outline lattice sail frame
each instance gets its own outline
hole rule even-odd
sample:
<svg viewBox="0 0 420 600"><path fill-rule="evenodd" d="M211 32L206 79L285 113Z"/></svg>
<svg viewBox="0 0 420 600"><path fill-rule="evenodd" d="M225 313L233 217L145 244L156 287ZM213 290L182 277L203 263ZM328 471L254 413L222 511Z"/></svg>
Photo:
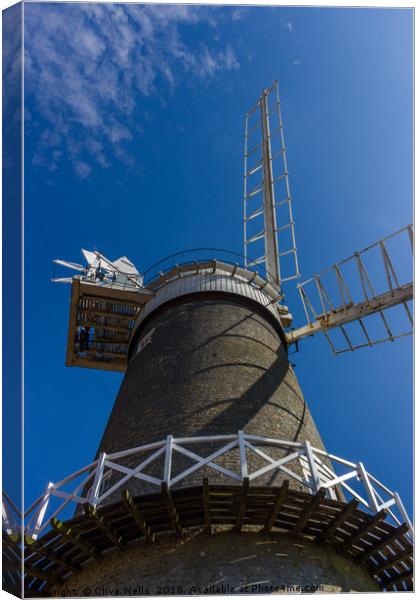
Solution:
<svg viewBox="0 0 420 600"><path fill-rule="evenodd" d="M279 289L286 282L300 277L291 198L284 132L278 85L276 80L271 87L265 90L258 101L245 115L244 182L244 253L247 263L251 266L264 263L271 282ZM263 254L254 256L259 253L254 247L264 244ZM256 183L256 175L261 175L260 181Z"/></svg>
<svg viewBox="0 0 420 600"><path fill-rule="evenodd" d="M391 241L404 242L412 257L414 244L413 226L411 224L386 237L315 275L297 286L308 324L286 334L288 344L296 342L305 337L320 332L324 334L333 352L338 354L398 339L413 333L413 318L410 306L413 296L412 272L408 277L402 274L401 247L394 249L394 257L387 246ZM406 324L401 331L401 322L391 323L391 310L399 305L403 306ZM345 346L338 348L331 338L330 331L335 329L340 330ZM380 318L377 325L370 320L375 314ZM359 330L349 330L353 323L360 326ZM353 343L358 332L361 337L361 342ZM371 334L372 329L376 329L375 336Z"/></svg>

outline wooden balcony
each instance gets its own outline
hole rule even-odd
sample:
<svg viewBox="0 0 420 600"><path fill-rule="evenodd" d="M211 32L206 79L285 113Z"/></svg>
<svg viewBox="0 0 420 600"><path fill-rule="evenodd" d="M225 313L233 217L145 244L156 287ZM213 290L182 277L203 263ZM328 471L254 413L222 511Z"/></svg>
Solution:
<svg viewBox="0 0 420 600"><path fill-rule="evenodd" d="M66 366L75 366L105 370L124 372L126 370L129 341L139 310L153 295L152 291L145 289L138 290L122 289L116 286L112 287L99 286L74 278L72 284L67 346L66 359Z"/></svg>

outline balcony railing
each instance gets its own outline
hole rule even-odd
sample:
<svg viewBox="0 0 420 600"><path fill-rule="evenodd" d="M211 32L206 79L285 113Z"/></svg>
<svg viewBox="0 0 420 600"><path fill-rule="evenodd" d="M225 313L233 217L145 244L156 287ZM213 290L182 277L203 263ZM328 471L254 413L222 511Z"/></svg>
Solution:
<svg viewBox="0 0 420 600"><path fill-rule="evenodd" d="M48 484L44 493L26 511L24 517L24 534L35 540L50 528L51 519L58 516L64 517L71 516L78 505L89 504L94 507L99 507L116 492L126 489L130 481L143 484L148 494L155 486L157 491L164 485L169 489L184 481L194 473L199 474L205 468L208 473L237 483L261 481L266 474L281 474L291 480L297 481L303 489L315 495L323 487L333 499L337 490L347 498L357 500L362 508L373 515L385 510L389 522L397 526L405 523L408 527L407 536L411 542L413 534L412 525L398 493L392 491L367 471L363 463L349 461L312 446L309 441L297 442L276 439L245 433L240 430L237 434L181 438L175 438L169 434L165 439L138 447L109 454L103 453L94 461L58 482ZM10 500L5 496L3 526L9 532L17 530L19 522L11 517ZM190 466L179 471L175 468L177 460L180 456L188 458ZM234 470L217 462L229 454L229 465L237 465ZM196 449L202 445L206 448L206 456L199 455ZM252 468L251 463L255 464L257 455L259 463L259 468ZM153 476L148 470L153 465ZM279 449L283 455L279 459Z"/></svg>

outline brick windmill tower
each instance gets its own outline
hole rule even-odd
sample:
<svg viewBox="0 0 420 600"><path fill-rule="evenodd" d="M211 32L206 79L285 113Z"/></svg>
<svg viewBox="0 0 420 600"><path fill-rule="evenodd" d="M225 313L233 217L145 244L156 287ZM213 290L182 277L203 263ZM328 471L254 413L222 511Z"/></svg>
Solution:
<svg viewBox="0 0 420 600"><path fill-rule="evenodd" d="M170 256L141 275L125 256L113 262L98 252L83 251L88 266L61 261L57 264L76 269L77 276L58 279L72 285L66 365L125 372L124 378L94 461L57 483L49 483L43 495L27 510L25 526L25 593L30 596L61 592L78 596L164 594L404 590L412 589L412 527L400 498L366 470L365 466L328 453L306 404L288 356L288 349L309 334L324 333L336 353L402 336L391 330L386 311L399 306L405 313L411 331L412 282L402 282L388 246L394 238L413 244L411 225L298 285L308 323L292 330L292 316L284 300L284 283L300 276L277 81L246 115L244 189L244 257L227 252L204 250ZM368 270L366 257L377 252L387 288L378 291ZM6 498L5 526L10 552L19 535L13 524L12 509ZM378 317L386 334L374 339L369 331L369 318ZM365 339L353 342L349 328L356 323ZM340 348L332 335L339 330L347 347ZM346 275L346 267L355 267L353 275Z"/></svg>

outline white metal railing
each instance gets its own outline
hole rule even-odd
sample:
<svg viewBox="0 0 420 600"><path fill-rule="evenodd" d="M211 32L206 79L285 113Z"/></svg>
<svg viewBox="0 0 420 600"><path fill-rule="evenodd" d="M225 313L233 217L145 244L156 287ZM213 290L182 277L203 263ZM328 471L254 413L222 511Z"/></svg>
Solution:
<svg viewBox="0 0 420 600"><path fill-rule="evenodd" d="M240 430L237 434L199 437L175 438L170 435L161 441L109 454L103 453L93 462L58 482L48 484L44 492L26 511L24 517L24 534L35 539L49 529L51 517L56 517L71 506L73 515L75 506L87 504L97 507L113 494L126 488L131 479L147 485L148 493L151 486L161 487L165 482L169 489L204 468L239 483L246 478L252 483L267 474L281 473L298 482L311 493L315 494L320 488L326 488L330 497L334 498L337 485L345 495L358 500L362 508L374 514L384 509L387 513L387 519L399 525L405 522L409 528L408 537L412 540L413 528L399 495L389 489L369 473L361 462L354 463L312 446L309 441L297 442L276 439L245 433ZM191 462L190 467L176 473L176 460L178 456L187 457ZM233 470L215 462L229 453L229 464L237 463L237 469ZM196 453L196 446L203 444L212 451L204 457ZM252 455L259 457L259 467L253 470L250 459ZM8 516L10 511L6 510L6 519L2 523L8 532L11 528ZM146 467L154 466L153 475L146 473ZM128 458L131 462L129 467L124 463ZM279 449L285 454L279 458Z"/></svg>
<svg viewBox="0 0 420 600"><path fill-rule="evenodd" d="M12 536L19 534L22 526L22 520L21 513L14 503L7 494L7 493L3 491L2 511L2 515L3 531Z"/></svg>

